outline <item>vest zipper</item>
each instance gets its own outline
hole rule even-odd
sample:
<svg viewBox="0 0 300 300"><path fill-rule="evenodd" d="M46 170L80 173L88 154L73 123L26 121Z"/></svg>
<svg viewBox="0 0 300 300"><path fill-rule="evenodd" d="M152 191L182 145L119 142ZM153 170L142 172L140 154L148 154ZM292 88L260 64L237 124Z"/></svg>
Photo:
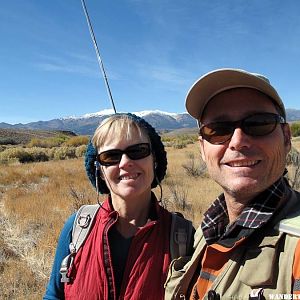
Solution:
<svg viewBox="0 0 300 300"><path fill-rule="evenodd" d="M117 300L116 297L115 281L112 262L110 249L108 235L108 230L115 224L117 220L115 219L110 219L106 225L104 229L103 240L103 248L104 264L106 276L108 287L108 295L107 299L110 300Z"/></svg>
<svg viewBox="0 0 300 300"><path fill-rule="evenodd" d="M124 297L124 290L126 287L126 286L124 287L124 279L126 279L127 278L129 274L128 273L130 269L131 268L127 267L132 265L132 263L130 260L131 255L129 254L132 252L132 248L134 247L136 237L141 230L145 230L145 229L149 230L154 225L158 222L155 220L156 221L152 221L147 224L141 229L138 230L135 234L132 239L131 244L129 248L128 255L126 261L122 282L120 290L120 298L123 299L122 297Z"/></svg>

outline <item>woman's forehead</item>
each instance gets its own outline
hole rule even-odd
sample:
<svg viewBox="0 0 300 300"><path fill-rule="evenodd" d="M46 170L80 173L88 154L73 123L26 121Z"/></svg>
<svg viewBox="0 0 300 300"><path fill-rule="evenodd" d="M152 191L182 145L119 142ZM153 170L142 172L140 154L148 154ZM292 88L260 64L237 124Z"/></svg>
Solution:
<svg viewBox="0 0 300 300"><path fill-rule="evenodd" d="M129 130L126 128L120 128L117 130L110 130L106 136L104 140L103 138L102 144L100 147L101 151L103 151L107 149L124 149L129 146L132 145L140 143L145 143L149 142L149 137L142 131L137 128L132 128Z"/></svg>

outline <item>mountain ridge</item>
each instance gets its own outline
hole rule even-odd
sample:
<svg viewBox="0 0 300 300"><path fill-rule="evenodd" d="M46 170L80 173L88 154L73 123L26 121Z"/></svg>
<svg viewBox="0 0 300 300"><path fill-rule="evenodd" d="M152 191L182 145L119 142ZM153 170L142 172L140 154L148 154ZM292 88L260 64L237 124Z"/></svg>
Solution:
<svg viewBox="0 0 300 300"><path fill-rule="evenodd" d="M101 121L113 113L112 109L108 109L94 113L87 114L77 117L73 116L54 119L46 121L37 121L24 124L20 123L12 125L12 124L1 122L0 124L0 128L13 129L49 130L60 130L71 131L77 134L84 135L92 135ZM173 113L156 110L147 110L149 111L132 112L135 114L143 118L159 131L169 131L184 128L192 128L197 127L196 120L191 117L188 113ZM287 109L287 120L291 122L300 120L300 110L294 109Z"/></svg>

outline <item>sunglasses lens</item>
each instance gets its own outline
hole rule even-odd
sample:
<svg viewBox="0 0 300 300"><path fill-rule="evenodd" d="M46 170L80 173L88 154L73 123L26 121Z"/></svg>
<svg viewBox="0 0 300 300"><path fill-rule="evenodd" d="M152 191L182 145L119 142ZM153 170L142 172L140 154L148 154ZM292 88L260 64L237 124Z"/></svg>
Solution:
<svg viewBox="0 0 300 300"><path fill-rule="evenodd" d="M252 136L262 136L267 135L274 131L279 121L277 115L273 114L258 114L249 117L243 120L242 128L245 133Z"/></svg>
<svg viewBox="0 0 300 300"><path fill-rule="evenodd" d="M139 144L131 146L126 149L126 153L130 159L135 160L141 159L146 157L150 155L151 151L150 150L150 145L147 143L141 143L143 144Z"/></svg>
<svg viewBox="0 0 300 300"><path fill-rule="evenodd" d="M226 142L232 137L233 133L236 128L240 127L245 134L252 136L264 136L272 133L275 129L278 123L285 123L285 120L280 116L276 114L272 113L259 113L247 117L243 119L238 121L228 122L217 122L211 123L204 125L200 128L200 135L211 144L221 144Z"/></svg>
<svg viewBox="0 0 300 300"><path fill-rule="evenodd" d="M203 125L200 130L200 133L202 137L210 143L213 144L221 144L229 140L232 135L234 128L231 124L230 122L214 122L216 123L212 123L205 125Z"/></svg>
<svg viewBox="0 0 300 300"><path fill-rule="evenodd" d="M120 162L123 152L119 150L110 150L103 152L99 154L98 158L101 165L108 166L117 164Z"/></svg>
<svg viewBox="0 0 300 300"><path fill-rule="evenodd" d="M103 152L98 155L98 159L101 165L105 166L109 166L118 164L121 160L123 154L126 154L130 159L135 160L141 159L146 157L150 155L151 153L150 144L148 143L140 143L142 144L138 144L130 146L124 150L114 149L106 151Z"/></svg>

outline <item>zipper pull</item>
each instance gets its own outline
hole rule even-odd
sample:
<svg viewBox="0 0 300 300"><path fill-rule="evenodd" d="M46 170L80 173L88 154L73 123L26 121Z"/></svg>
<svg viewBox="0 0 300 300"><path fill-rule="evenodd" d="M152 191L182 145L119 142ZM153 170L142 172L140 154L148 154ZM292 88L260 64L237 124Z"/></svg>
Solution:
<svg viewBox="0 0 300 300"><path fill-rule="evenodd" d="M249 295L249 300L262 300L264 299L263 294L264 292L263 288L258 288L260 289L255 289L251 290L250 294Z"/></svg>
<svg viewBox="0 0 300 300"><path fill-rule="evenodd" d="M220 300L220 298L219 294L214 291L215 290L209 290L207 296L208 294L208 300Z"/></svg>

